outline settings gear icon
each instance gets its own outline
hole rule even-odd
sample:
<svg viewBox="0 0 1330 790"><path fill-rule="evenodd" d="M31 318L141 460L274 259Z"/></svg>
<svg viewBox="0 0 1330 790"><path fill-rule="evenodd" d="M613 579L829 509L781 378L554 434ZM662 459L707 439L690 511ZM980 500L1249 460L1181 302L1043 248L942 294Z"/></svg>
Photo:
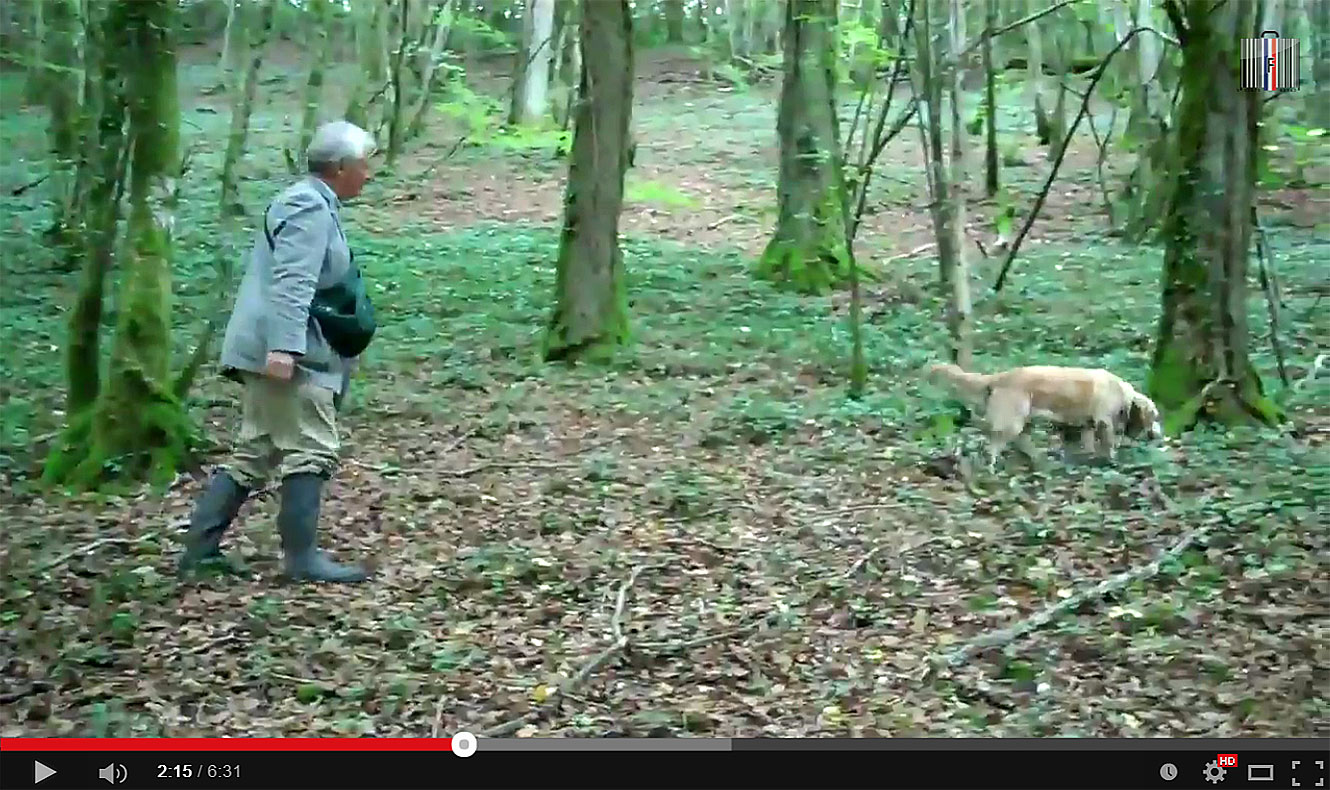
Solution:
<svg viewBox="0 0 1330 790"><path fill-rule="evenodd" d="M1205 779L1213 784L1217 784L1225 779L1226 773L1226 769L1220 766L1217 760L1209 762L1204 769Z"/></svg>

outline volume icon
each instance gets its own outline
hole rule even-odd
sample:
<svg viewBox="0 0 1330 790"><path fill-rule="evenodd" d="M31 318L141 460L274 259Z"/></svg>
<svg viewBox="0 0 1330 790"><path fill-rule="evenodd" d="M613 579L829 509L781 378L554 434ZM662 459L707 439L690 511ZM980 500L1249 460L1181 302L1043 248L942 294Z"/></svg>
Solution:
<svg viewBox="0 0 1330 790"><path fill-rule="evenodd" d="M112 763L98 770L98 777L112 784L123 783L127 778L127 769L121 764Z"/></svg>

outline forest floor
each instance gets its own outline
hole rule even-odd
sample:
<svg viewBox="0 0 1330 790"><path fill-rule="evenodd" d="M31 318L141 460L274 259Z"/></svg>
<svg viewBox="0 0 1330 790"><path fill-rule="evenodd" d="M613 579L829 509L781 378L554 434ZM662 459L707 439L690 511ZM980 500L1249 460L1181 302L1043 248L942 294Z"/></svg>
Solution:
<svg viewBox="0 0 1330 790"><path fill-rule="evenodd" d="M369 557L378 567L373 583L344 589L280 585L272 492L249 504L227 541L251 573L178 585L173 572L200 469L181 476L169 490L74 496L38 489L32 481L61 418L63 320L76 278L56 272L40 238L42 189L10 192L44 172L44 120L37 109L4 115L0 207L0 340L8 351L0 380L0 560L0 735L430 735L487 730L526 715L516 735L1330 736L1330 535L1314 514L1330 495L1330 406L1324 377L1299 390L1279 384L1260 288L1251 288L1252 355L1291 419L1285 431L1203 429L1152 447L1126 447L1117 466L1061 465L1052 434L1036 437L1051 459L1042 473L1012 461L995 474L958 480L957 447L976 449L972 428L955 428L955 405L916 378L945 349L924 185L914 128L888 146L857 252L884 275L865 289L870 392L859 402L846 399L846 296L802 297L777 291L748 272L775 220L775 85L725 89L701 81L685 56L645 52L634 115L640 145L622 221L634 344L609 366L567 368L538 362L539 337L550 308L565 162L551 154L552 135L500 133L440 122L345 212L384 323L347 406L345 463L324 506L323 542L340 558ZM975 248L978 367L1038 363L1104 365L1142 384L1158 318L1160 249L1126 245L1105 230L1089 134L1082 134L1001 295L989 296L997 262ZM184 136L197 152L183 188L174 289L179 359L217 302L216 177L228 114L203 65L182 72ZM1283 288L1281 339L1294 382L1330 344L1324 308L1328 212L1309 188L1267 190L1261 209ZM241 194L254 215L288 177L282 165L299 80L288 76L264 85ZM1000 114L1006 196L1020 220L1050 168L1012 88ZM210 371L192 402L206 438L205 465L222 459L236 417L234 392ZM1062 602L1068 609L1041 627L945 667L933 658ZM476 122L504 82L473 69L474 97L450 99L451 116ZM1082 593L1114 575L1147 565L1181 541L1153 575L1102 598ZM999 199L973 201L971 237L991 248ZM627 646L558 693L622 636ZM1110 185L1126 159L1113 156ZM237 256L249 238L227 240Z"/></svg>

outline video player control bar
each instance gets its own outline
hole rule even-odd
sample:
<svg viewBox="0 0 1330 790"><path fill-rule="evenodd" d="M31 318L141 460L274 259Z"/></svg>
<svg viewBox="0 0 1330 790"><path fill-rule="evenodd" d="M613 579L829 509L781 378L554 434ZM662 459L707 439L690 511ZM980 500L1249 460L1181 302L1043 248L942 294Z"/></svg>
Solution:
<svg viewBox="0 0 1330 790"><path fill-rule="evenodd" d="M946 739L489 739L458 733L442 739L0 739L0 774L6 788L38 787L49 790L106 786L116 788L269 788L337 790L344 788L648 788L986 788L1066 788L1205 788L1330 788L1328 739L1216 740Z"/></svg>

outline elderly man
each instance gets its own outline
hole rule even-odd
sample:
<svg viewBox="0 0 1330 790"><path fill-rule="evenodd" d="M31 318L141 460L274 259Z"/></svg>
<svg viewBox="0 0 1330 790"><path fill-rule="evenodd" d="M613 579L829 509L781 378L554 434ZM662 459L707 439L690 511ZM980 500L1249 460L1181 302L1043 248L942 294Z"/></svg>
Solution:
<svg viewBox="0 0 1330 790"><path fill-rule="evenodd" d="M341 120L317 128L306 153L309 175L287 188L266 210L226 331L221 356L222 374L243 384L241 428L229 463L217 470L195 505L179 571L184 575L204 561L225 562L219 549L222 536L251 492L262 486L274 470L281 476L281 500L277 523L281 537L285 575L297 581L358 582L368 578L364 569L338 564L316 548L316 533L322 489L338 463L339 442L336 414L347 389L352 365L374 332L373 315L340 222L340 201L357 196L368 178L368 160L376 145L367 131Z"/></svg>

